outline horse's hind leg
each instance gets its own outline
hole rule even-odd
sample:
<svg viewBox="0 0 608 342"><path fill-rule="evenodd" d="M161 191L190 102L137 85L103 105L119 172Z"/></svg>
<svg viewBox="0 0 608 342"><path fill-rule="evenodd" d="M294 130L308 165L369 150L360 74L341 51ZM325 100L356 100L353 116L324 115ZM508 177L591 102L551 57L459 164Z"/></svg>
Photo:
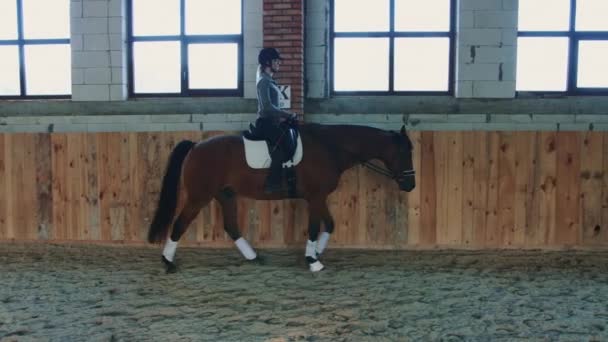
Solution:
<svg viewBox="0 0 608 342"><path fill-rule="evenodd" d="M230 189L226 188L219 193L216 197L216 200L221 204L223 215L224 225L224 229L233 241L245 259L252 261L259 260L257 254L246 240L242 237L238 227L237 214L237 207L236 194Z"/></svg>
<svg viewBox="0 0 608 342"><path fill-rule="evenodd" d="M320 209L320 215L322 220L324 224L325 230L324 232L320 233L317 244L316 249L317 255L321 255L326 248L330 239L332 233L333 233L335 225L333 218L325 201L323 201Z"/></svg>
<svg viewBox="0 0 608 342"><path fill-rule="evenodd" d="M175 222L173 228L170 238L165 245L162 256L162 260L166 265L168 273L174 273L176 270L176 266L174 262L174 258L178 242L185 232L190 224L196 217L202 207L205 203L188 201L185 205Z"/></svg>

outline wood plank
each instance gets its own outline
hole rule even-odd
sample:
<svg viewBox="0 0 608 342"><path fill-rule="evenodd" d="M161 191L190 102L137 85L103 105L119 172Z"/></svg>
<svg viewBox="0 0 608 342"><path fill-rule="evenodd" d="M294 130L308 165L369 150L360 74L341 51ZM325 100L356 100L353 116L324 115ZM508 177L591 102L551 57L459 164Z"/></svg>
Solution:
<svg viewBox="0 0 608 342"><path fill-rule="evenodd" d="M405 204L407 208L407 246L416 246L420 244L421 224L421 179L424 175L421 174L421 170L422 160L421 156L422 150L422 136L421 131L409 131L408 135L413 145L413 166L416 173L416 185L415 189L406 195L407 197Z"/></svg>
<svg viewBox="0 0 608 342"><path fill-rule="evenodd" d="M608 132L603 132L603 152L602 152L604 156L603 160L602 177L602 189L601 212L602 210L601 218L602 222L596 240L604 244L608 243L608 155Z"/></svg>
<svg viewBox="0 0 608 342"><path fill-rule="evenodd" d="M95 134L87 134L86 139L85 159L86 175L86 189L85 193L88 212L88 217L85 221L87 225L89 238L96 241L101 240L101 216L99 200L100 195L99 186L99 168L98 163L99 153L98 146L99 136L96 132Z"/></svg>
<svg viewBox="0 0 608 342"><path fill-rule="evenodd" d="M216 200L213 200L210 204L212 213L212 217L213 233L214 241L219 242L224 242L228 240L227 235L225 232L223 224L223 215L222 208ZM258 239L253 241L259 241Z"/></svg>
<svg viewBox="0 0 608 342"><path fill-rule="evenodd" d="M458 131L452 131L447 134L448 139L447 162L447 187L445 190L447 193L447 200L446 204L447 210L447 223L446 221L447 233L446 240L447 244L453 246L462 245L462 216L463 194L462 188L463 184L463 163L464 159L463 154L463 133Z"/></svg>
<svg viewBox="0 0 608 342"><path fill-rule="evenodd" d="M538 224L539 236L543 238L537 241L539 245L546 245L552 243L555 239L556 217L556 183L557 161L557 137L555 132L540 132L540 142L538 145L538 155L539 165L537 179L534 184L538 184L540 208L539 213L539 226Z"/></svg>
<svg viewBox="0 0 608 342"><path fill-rule="evenodd" d="M50 134L44 133L34 135L35 140L34 145L36 147L35 154L36 184L36 190L38 223L36 239L45 240L49 239L52 228L52 165L52 147ZM2 176L0 170L0 177Z"/></svg>
<svg viewBox="0 0 608 342"><path fill-rule="evenodd" d="M486 233L484 245L486 247L499 247L502 239L502 232L499 225L498 211L499 181L499 165L500 137L500 132L489 132L487 138L488 150L488 162L487 167L489 168L488 172L486 206Z"/></svg>
<svg viewBox="0 0 608 342"><path fill-rule="evenodd" d="M409 212L408 194L404 191L399 190L398 185L392 182L393 190L395 197L396 202L394 206L394 223L395 231L393 235L395 244L393 245L397 248L405 248L408 244L408 240L409 234L408 230ZM392 204L388 203L388 207L390 208Z"/></svg>
<svg viewBox="0 0 608 342"><path fill-rule="evenodd" d="M67 140L68 162L67 168L68 172L68 200L67 204L68 208L67 217L67 224L68 238L71 240L81 240L86 239L88 232L84 218L88 215L86 203L83 199L86 187L84 173L85 169L83 164L84 144L83 133L67 133Z"/></svg>
<svg viewBox="0 0 608 342"><path fill-rule="evenodd" d="M282 200L277 200L270 202L270 231L271 243L276 246L281 245L284 239L284 216L285 212L284 207L286 202Z"/></svg>
<svg viewBox="0 0 608 342"><path fill-rule="evenodd" d="M475 135L471 132L464 132L462 138L463 149L462 178L462 216L462 245L469 247L475 244L474 219L474 209L475 185L474 181L475 171L475 151L476 147L475 142Z"/></svg>
<svg viewBox="0 0 608 342"><path fill-rule="evenodd" d="M21 177L23 181L23 186L20 190L23 200L19 209L23 212L24 220L24 224L21 228L20 226L22 237L28 240L35 240L38 236L38 214L37 210L38 206L37 201L36 178L35 135L38 133L25 133L23 137L24 158L23 165L23 173Z"/></svg>
<svg viewBox="0 0 608 342"><path fill-rule="evenodd" d="M513 246L523 247L526 243L526 234L529 230L527 219L528 217L527 212L531 206L528 186L533 178L534 171L532 158L533 154L532 149L534 145L534 134L526 131L514 132L514 146L515 158L514 163L515 170L513 221L514 228L513 241Z"/></svg>
<svg viewBox="0 0 608 342"><path fill-rule="evenodd" d="M514 215L514 237L513 244L522 247L528 245L531 230L536 231L537 225L537 221L532 225L530 221L531 212L539 213L534 206L535 193L534 186L536 163L535 155L536 133L527 131L520 131L515 133L515 142L516 146L515 151L515 192Z"/></svg>
<svg viewBox="0 0 608 342"><path fill-rule="evenodd" d="M124 231L126 211L121 200L122 175L124 166L123 159L122 134L117 132L100 133L100 157L99 161L100 177L100 205L102 236L102 240L109 241L123 241L125 237L125 231Z"/></svg>
<svg viewBox="0 0 608 342"><path fill-rule="evenodd" d="M429 131L423 131L421 135L421 152L420 185L421 191L420 222L420 226L419 242L421 246L429 246L435 244L437 240L437 193L435 157L434 133Z"/></svg>
<svg viewBox="0 0 608 342"><path fill-rule="evenodd" d="M514 135L510 132L499 132L500 140L498 154L498 225L500 232L500 239L497 244L501 246L512 246L514 242L515 229L514 224L515 189L516 173L515 149L516 147Z"/></svg>
<svg viewBox="0 0 608 342"><path fill-rule="evenodd" d="M38 211L37 180L36 157L37 146L36 145L36 136L39 133L28 133L26 136L26 156L25 165L26 169L24 174L25 180L25 188L22 189L25 193L26 203L24 207L27 211L27 216L28 220L26 228L26 235L28 240L34 240L38 239L38 234L40 214Z"/></svg>
<svg viewBox="0 0 608 342"><path fill-rule="evenodd" d="M580 172L581 182L580 208L581 216L581 242L585 245L597 245L602 243L601 239L598 239L601 230L602 218L602 205L603 167L605 153L603 150L603 132L581 132L582 140L580 156L581 160Z"/></svg>
<svg viewBox="0 0 608 342"><path fill-rule="evenodd" d="M307 237L309 216L308 215L308 205L306 201L300 200L295 200L295 222L294 230L295 234L295 238L294 243L301 246L305 245Z"/></svg>
<svg viewBox="0 0 608 342"><path fill-rule="evenodd" d="M448 194L449 196L449 185L448 180L449 174L448 170L449 146L449 134L446 132L441 132L441 134L434 134L434 141L435 177L436 185L436 217L437 222L436 233L436 241L437 245L442 246L449 244L449 228L451 224L448 213L449 203Z"/></svg>
<svg viewBox="0 0 608 342"><path fill-rule="evenodd" d="M369 213L367 207L368 197L369 177L371 176L371 172L367 167L359 166L357 170L358 176L357 175L359 188L358 189L358 225L354 236L356 236L350 240L355 244L365 244L367 240L367 229L368 219Z"/></svg>
<svg viewBox="0 0 608 342"><path fill-rule="evenodd" d="M10 152L10 157L12 160L9 180L13 185L13 199L9 208L9 210L12 214L12 223L9 227L9 238L14 239L23 239L23 229L26 219L22 210L24 203L23 193L24 182L23 178L25 153L24 138L24 133L15 133L12 137L12 144Z"/></svg>
<svg viewBox="0 0 608 342"><path fill-rule="evenodd" d="M530 145L528 151L529 155L530 171L528 174L527 189L527 200L525 226L525 244L529 247L535 247L539 245L543 239L545 235L540 229L540 210L541 206L540 195L540 176L541 163L540 157L542 142L540 132L530 132Z"/></svg>
<svg viewBox="0 0 608 342"><path fill-rule="evenodd" d="M58 240L67 240L66 221L68 183L67 170L67 135L60 133L51 133L52 155L52 195L53 231L50 235L51 239Z"/></svg>
<svg viewBox="0 0 608 342"><path fill-rule="evenodd" d="M358 219L357 210L359 206L358 198L359 173L356 166L343 174L341 178L337 190L328 197L328 203L330 207L330 212L337 214L334 220L335 224L335 228L333 236L335 240L345 244L352 244L357 225L359 224Z"/></svg>
<svg viewBox="0 0 608 342"><path fill-rule="evenodd" d="M486 236L486 229L488 214L488 192L491 166L489 161L490 155L490 142L489 144L490 135L484 131L473 132L474 145L473 143L473 218L471 233L471 245L477 248L481 248L485 246Z"/></svg>
<svg viewBox="0 0 608 342"><path fill-rule="evenodd" d="M13 145L13 173L12 178L17 189L16 196L12 209L15 213L15 225L13 228L13 235L15 239L22 240L29 240L37 238L37 227L36 178L34 147L34 133L19 133L15 135L16 142Z"/></svg>
<svg viewBox="0 0 608 342"><path fill-rule="evenodd" d="M557 195L556 210L556 231L555 238L552 242L558 245L575 245L580 242L580 221L579 212L580 206L579 202L580 182L580 135L576 132L558 132L557 137L557 166L556 189Z"/></svg>
<svg viewBox="0 0 608 342"><path fill-rule="evenodd" d="M8 229L9 225L8 218L8 204L13 195L10 182L9 181L10 177L9 172L11 168L8 150L8 146L10 145L10 134L0 133L0 240L4 241L8 239Z"/></svg>
<svg viewBox="0 0 608 342"><path fill-rule="evenodd" d="M271 213L271 208L270 201L256 201L255 205L257 217L257 229L258 233L256 243L265 243L271 240L271 235L270 223ZM217 237L220 238L220 236Z"/></svg>
<svg viewBox="0 0 608 342"><path fill-rule="evenodd" d="M283 206L284 204L284 212L283 216L284 220L283 239L282 243L286 246L289 246L293 244L294 235L295 215L295 207L294 200L285 200Z"/></svg>
<svg viewBox="0 0 608 342"><path fill-rule="evenodd" d="M139 159L140 182L142 194L141 195L141 201L145 204L140 212L142 225L139 232L140 236L147 240L148 230L154 216L158 203L162 180L166 168L167 160L165 155L161 153L161 142L163 133L159 132L143 132L138 135L138 145L142 147Z"/></svg>
<svg viewBox="0 0 608 342"><path fill-rule="evenodd" d="M369 245L377 245L385 241L386 229L386 218L384 209L386 204L385 189L383 183L383 176L369 170L370 174L366 183L366 199L367 221L365 225L367 228L365 239ZM378 160L372 160L371 162L377 165L382 165L382 162Z"/></svg>

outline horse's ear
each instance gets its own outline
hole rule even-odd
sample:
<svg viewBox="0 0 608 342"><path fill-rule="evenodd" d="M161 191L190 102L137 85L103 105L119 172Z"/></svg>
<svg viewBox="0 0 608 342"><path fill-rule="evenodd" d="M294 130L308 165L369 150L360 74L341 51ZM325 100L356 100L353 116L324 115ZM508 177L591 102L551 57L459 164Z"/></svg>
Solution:
<svg viewBox="0 0 608 342"><path fill-rule="evenodd" d="M402 125L400 132L401 135L406 135L405 125Z"/></svg>

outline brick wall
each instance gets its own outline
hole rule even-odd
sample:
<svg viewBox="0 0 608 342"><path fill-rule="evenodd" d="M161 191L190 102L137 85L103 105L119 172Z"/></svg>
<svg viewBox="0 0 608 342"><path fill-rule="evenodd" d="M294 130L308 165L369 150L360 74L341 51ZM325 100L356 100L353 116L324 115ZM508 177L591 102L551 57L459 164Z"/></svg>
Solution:
<svg viewBox="0 0 608 342"><path fill-rule="evenodd" d="M291 85L291 110L301 114L304 112L303 104L304 86L304 61L303 57L304 47L304 0L264 0L263 38L264 42L264 47L274 47L278 49L284 59L280 71L275 77L277 81L280 85Z"/></svg>

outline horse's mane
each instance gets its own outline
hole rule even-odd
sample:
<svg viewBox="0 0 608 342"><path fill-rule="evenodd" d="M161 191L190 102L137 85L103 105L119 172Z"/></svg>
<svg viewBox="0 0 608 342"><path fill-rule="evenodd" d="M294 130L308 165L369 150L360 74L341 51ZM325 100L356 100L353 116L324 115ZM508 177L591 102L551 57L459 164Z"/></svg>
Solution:
<svg viewBox="0 0 608 342"><path fill-rule="evenodd" d="M329 125L316 123L307 123L300 126L299 131L305 134L307 133L319 139L321 139L326 143L338 143L347 139L355 137L360 139L376 135L386 134L387 131L368 126L347 124L333 124Z"/></svg>

